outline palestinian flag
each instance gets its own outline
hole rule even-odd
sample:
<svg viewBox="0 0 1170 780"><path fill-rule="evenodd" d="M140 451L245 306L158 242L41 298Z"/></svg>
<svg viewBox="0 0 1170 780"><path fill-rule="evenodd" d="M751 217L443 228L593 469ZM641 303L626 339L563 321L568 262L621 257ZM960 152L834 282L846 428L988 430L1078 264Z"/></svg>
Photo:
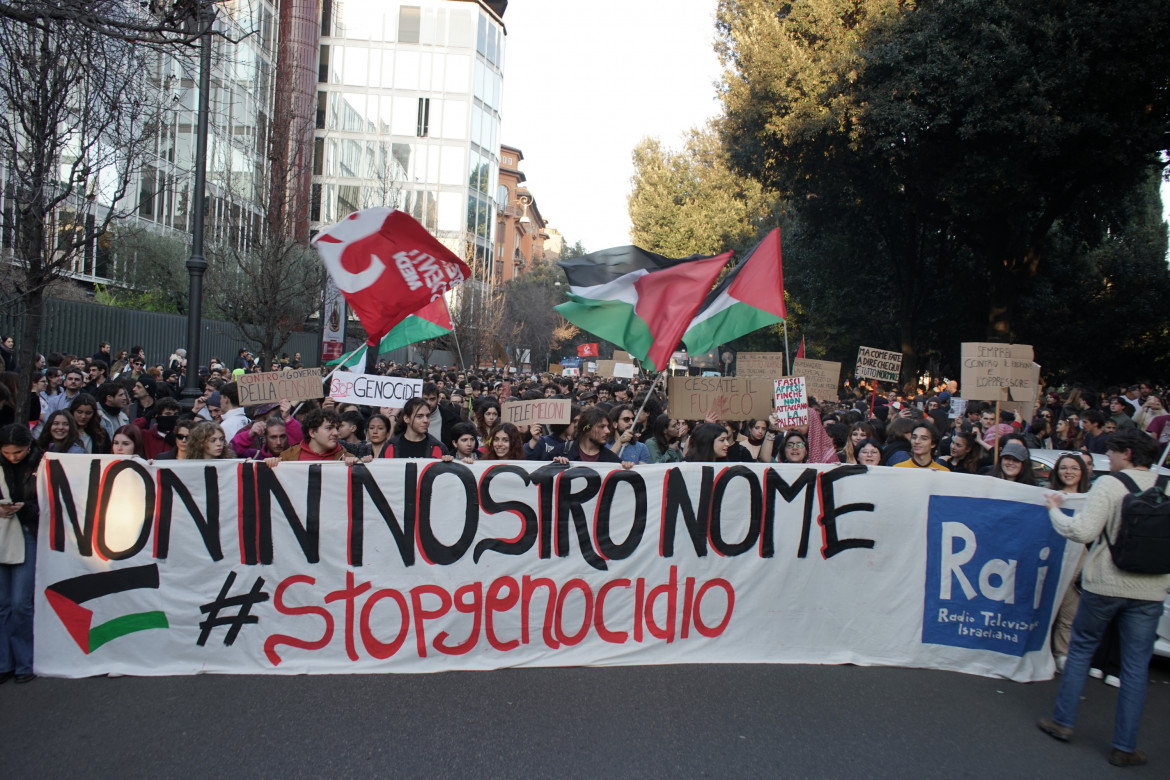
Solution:
<svg viewBox="0 0 1170 780"><path fill-rule="evenodd" d="M444 298L440 296L423 308L408 316L385 335L378 345L378 354L383 354L408 345L447 334L453 332L453 324ZM365 365L367 344L327 364L362 371Z"/></svg>
<svg viewBox="0 0 1170 780"><path fill-rule="evenodd" d="M666 367L685 330L730 257L730 252L711 257L697 256L672 260L630 245L591 253L559 262L569 281L569 301L556 307L558 312L575 325L622 348L654 370Z"/></svg>
<svg viewBox="0 0 1170 780"><path fill-rule="evenodd" d="M690 323L682 337L690 354L700 354L743 335L786 319L779 229L774 229L742 260L731 271L707 297L702 307Z"/></svg>

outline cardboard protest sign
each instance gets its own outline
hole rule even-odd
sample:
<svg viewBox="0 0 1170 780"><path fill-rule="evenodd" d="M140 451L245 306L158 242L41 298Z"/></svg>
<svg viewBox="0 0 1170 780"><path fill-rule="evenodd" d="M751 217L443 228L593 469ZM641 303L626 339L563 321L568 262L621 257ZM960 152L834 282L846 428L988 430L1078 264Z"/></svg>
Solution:
<svg viewBox="0 0 1170 780"><path fill-rule="evenodd" d="M960 390L963 397L969 400L1028 402L1035 401L1038 368L1033 361L1033 350L1032 345L967 342L961 345L961 365Z"/></svg>
<svg viewBox="0 0 1170 780"><path fill-rule="evenodd" d="M512 401L504 403L501 408L500 421L516 424L568 424L571 419L571 402L567 399L549 399L519 401Z"/></svg>
<svg viewBox="0 0 1170 780"><path fill-rule="evenodd" d="M765 419L774 409L773 381L735 377L683 377L667 377L669 412L672 417L702 420L713 410L719 419L734 420Z"/></svg>
<svg viewBox="0 0 1170 780"><path fill-rule="evenodd" d="M613 355L613 360L617 363L628 363L632 364L634 361L634 357L629 353L623 350L614 350Z"/></svg>
<svg viewBox="0 0 1170 780"><path fill-rule="evenodd" d="M784 363L784 352L738 352L736 359L736 376L743 378L757 378L769 380L773 380L787 373Z"/></svg>
<svg viewBox="0 0 1170 780"><path fill-rule="evenodd" d="M616 363L614 367L614 377L621 378L632 378L635 376L636 372L635 366L631 363Z"/></svg>
<svg viewBox="0 0 1170 780"><path fill-rule="evenodd" d="M902 358L902 353L861 346L859 351L854 374L858 378L866 378L884 382L899 383Z"/></svg>
<svg viewBox="0 0 1170 780"><path fill-rule="evenodd" d="M307 400L324 398L322 376L319 368L304 368L242 375L236 380L241 406L251 406L266 403L278 402L285 398L294 403Z"/></svg>
<svg viewBox="0 0 1170 780"><path fill-rule="evenodd" d="M598 360L596 364L597 366L596 373L599 377L606 378L614 378L614 373L615 361L611 360Z"/></svg>
<svg viewBox="0 0 1170 780"><path fill-rule="evenodd" d="M561 375L565 368L558 363L550 363L548 367L548 372L557 375Z"/></svg>
<svg viewBox="0 0 1170 780"><path fill-rule="evenodd" d="M817 360L806 358L797 358L793 361L792 376L804 376L808 395L820 401L836 401L839 396L839 387L841 367L840 362Z"/></svg>
<svg viewBox="0 0 1170 780"><path fill-rule="evenodd" d="M805 377L784 377L775 381L774 388L774 395L775 413L778 419L777 427L786 428L809 424L809 407L806 389Z"/></svg>
<svg viewBox="0 0 1170 780"><path fill-rule="evenodd" d="M378 407L383 406L401 408L407 400L422 393L423 380L375 375L335 372L330 385L329 395L338 403L351 403Z"/></svg>
<svg viewBox="0 0 1170 780"><path fill-rule="evenodd" d="M544 463L453 462L383 459L350 467L341 462L264 464L237 460L169 461L48 453L42 462L34 615L37 673L44 676L429 672L546 666L690 663L849 663L944 669L1028 681L1052 678L1049 630L1083 548L1056 533L1036 487L967 475L902 469L846 469L796 464L668 464L636 467L580 462L555 477Z"/></svg>

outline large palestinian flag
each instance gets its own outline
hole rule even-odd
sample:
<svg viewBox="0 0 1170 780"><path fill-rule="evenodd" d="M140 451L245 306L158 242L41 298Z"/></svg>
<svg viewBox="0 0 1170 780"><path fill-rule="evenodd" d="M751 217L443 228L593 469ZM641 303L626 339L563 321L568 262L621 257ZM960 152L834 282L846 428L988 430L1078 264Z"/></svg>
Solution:
<svg viewBox="0 0 1170 780"><path fill-rule="evenodd" d="M378 346L378 355L383 354L408 345L447 334L453 332L453 325L445 300L440 296L423 308L408 316L386 334L381 340ZM367 344L328 364L362 371L365 367Z"/></svg>
<svg viewBox="0 0 1170 780"><path fill-rule="evenodd" d="M555 307L565 318L582 329L620 346L654 371L664 368L686 329L730 257L730 252L711 257L695 256L673 260L630 245L591 253L559 262L569 281L569 301Z"/></svg>
<svg viewBox="0 0 1170 780"><path fill-rule="evenodd" d="M724 278L716 288L712 290L687 328L682 338L690 354L701 354L743 335L786 319L779 229L774 229L742 260Z"/></svg>

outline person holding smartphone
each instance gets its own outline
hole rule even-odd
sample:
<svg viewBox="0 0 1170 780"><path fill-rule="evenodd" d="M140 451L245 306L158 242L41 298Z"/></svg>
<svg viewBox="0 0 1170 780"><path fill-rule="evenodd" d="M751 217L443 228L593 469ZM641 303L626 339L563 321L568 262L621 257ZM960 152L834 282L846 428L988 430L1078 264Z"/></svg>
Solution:
<svg viewBox="0 0 1170 780"><path fill-rule="evenodd" d="M20 524L24 543L23 562L0 564L0 684L14 678L17 683L27 683L36 678L33 672L33 600L37 529L39 514L36 489L36 471L42 456L27 425L11 424L0 428L0 478L3 482L0 500L0 522Z"/></svg>

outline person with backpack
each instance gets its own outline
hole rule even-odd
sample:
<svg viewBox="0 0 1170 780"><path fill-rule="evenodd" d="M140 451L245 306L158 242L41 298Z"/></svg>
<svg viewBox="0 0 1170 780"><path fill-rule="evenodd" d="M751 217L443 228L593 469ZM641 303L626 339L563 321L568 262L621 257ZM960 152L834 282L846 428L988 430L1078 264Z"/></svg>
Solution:
<svg viewBox="0 0 1170 780"><path fill-rule="evenodd" d="M1109 439L1107 454L1112 474L1100 477L1086 495L1083 505L1072 517L1061 511L1063 493L1048 493L1046 501L1055 530L1075 543L1092 544L1083 567L1081 600L1074 619L1068 653L1053 715L1038 722L1038 728L1056 739L1067 742L1071 737L1093 654L1113 617L1118 617L1121 645L1121 683L1118 697L1110 763L1122 767L1144 765L1148 757L1135 746L1146 695L1148 670L1164 600L1170 591L1170 502L1167 497L1168 479L1150 470L1158 454L1154 440L1136 429L1120 430Z"/></svg>

